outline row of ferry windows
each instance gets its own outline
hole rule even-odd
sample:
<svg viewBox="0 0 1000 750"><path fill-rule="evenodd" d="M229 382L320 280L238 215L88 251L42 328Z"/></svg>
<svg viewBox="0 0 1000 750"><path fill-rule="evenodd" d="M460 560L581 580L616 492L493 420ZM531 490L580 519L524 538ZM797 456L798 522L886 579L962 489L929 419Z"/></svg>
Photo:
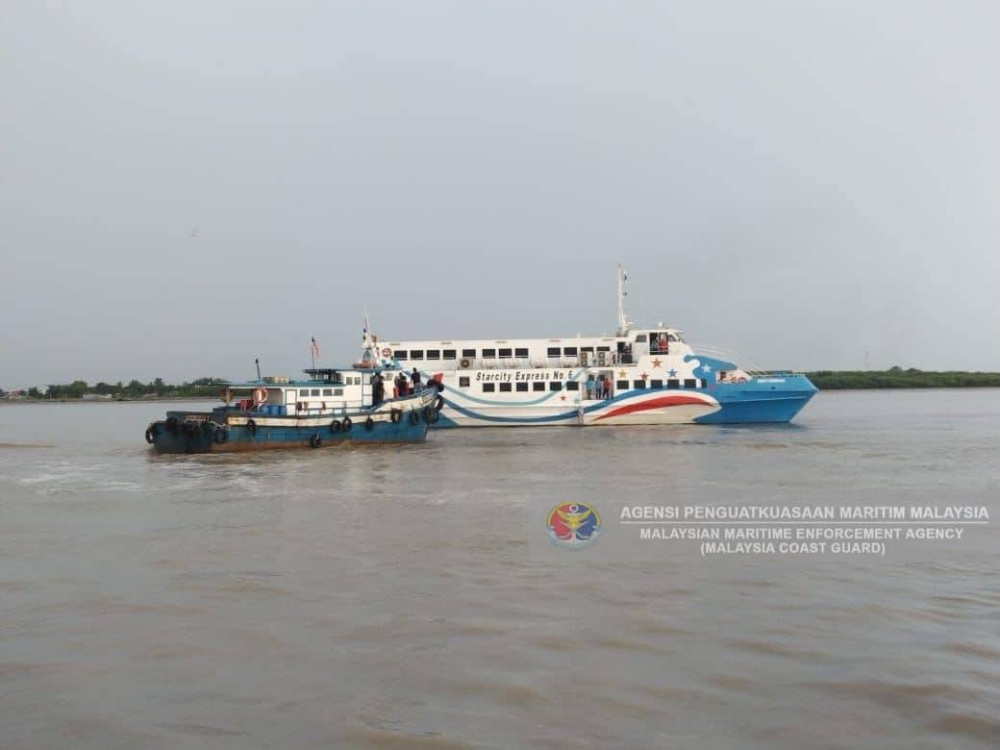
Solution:
<svg viewBox="0 0 1000 750"><path fill-rule="evenodd" d="M669 379L665 381L658 379L654 379L647 381L639 379L631 382L631 387L628 380L616 380L616 390L641 389L649 388L654 389L678 389L682 387L688 389L705 388L708 381L695 379ZM482 391L487 393L498 392L525 392L529 391L529 382L522 382L513 383L507 382L494 383L490 382L482 383ZM564 384L560 381L549 381L547 387L544 381L532 381L530 391L563 391ZM580 390L580 381L570 381L565 383L565 390L576 391ZM459 377L459 386L465 388L470 387L470 379L466 377Z"/></svg>
<svg viewBox="0 0 1000 750"><path fill-rule="evenodd" d="M480 350L474 349L461 349L461 355L462 359L490 359L529 358L529 348L482 348L481 354L477 354ZM454 360L458 358L458 350L452 349L442 350L397 350L394 356L400 360ZM583 351L594 353L596 347L547 347L547 357L576 357ZM596 351L610 352L612 347L606 346L597 346Z"/></svg>

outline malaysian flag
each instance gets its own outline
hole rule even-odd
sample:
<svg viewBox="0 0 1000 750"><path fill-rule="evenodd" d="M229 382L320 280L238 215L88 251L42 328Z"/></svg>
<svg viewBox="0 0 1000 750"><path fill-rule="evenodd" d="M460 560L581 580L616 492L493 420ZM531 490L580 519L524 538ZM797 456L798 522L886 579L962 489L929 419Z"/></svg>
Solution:
<svg viewBox="0 0 1000 750"><path fill-rule="evenodd" d="M310 344L313 359L318 359L320 356L320 350L318 345L314 337L311 337L311 346Z"/></svg>

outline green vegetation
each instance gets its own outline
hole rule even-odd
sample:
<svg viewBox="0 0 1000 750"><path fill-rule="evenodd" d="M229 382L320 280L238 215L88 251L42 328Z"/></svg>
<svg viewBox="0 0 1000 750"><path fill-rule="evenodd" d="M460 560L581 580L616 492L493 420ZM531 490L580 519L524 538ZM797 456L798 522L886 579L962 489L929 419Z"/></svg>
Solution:
<svg viewBox="0 0 1000 750"><path fill-rule="evenodd" d="M983 387L1000 387L1000 373L949 371L942 372L922 371L915 368L904 369L896 366L884 371L821 371L806 373L810 380L821 390L854 389L942 388Z"/></svg>
<svg viewBox="0 0 1000 750"><path fill-rule="evenodd" d="M61 399L79 399L86 395L109 397L113 399L168 398L185 398L218 397L221 387L227 381L217 378L203 378L177 385L166 384L161 378L157 378L145 384L133 379L126 385L120 381L114 384L101 382L91 386L84 381L78 380L68 384L49 385L45 394L37 388L28 389L28 398Z"/></svg>

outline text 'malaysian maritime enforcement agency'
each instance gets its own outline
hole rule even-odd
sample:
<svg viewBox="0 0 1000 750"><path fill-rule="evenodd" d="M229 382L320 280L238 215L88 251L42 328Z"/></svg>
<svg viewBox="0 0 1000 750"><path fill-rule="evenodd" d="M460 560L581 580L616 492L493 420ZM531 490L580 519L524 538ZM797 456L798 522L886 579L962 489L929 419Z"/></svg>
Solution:
<svg viewBox="0 0 1000 750"><path fill-rule="evenodd" d="M638 527L638 540L681 541L698 541L702 555L717 554L809 554L814 555L837 554L886 555L886 542L901 540L961 540L969 527L989 524L990 514L987 506L885 505L838 506L756 505L727 506L721 505L656 506L623 506L619 518L620 524Z"/></svg>

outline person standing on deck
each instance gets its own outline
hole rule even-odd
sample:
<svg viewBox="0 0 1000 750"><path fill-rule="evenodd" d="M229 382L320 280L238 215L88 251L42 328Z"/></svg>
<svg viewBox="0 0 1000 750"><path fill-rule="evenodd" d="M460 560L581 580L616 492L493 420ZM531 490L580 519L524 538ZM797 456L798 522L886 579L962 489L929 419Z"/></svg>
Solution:
<svg viewBox="0 0 1000 750"><path fill-rule="evenodd" d="M414 367L411 374L410 378L412 382L414 391L419 390L421 385L421 376L419 372L416 367Z"/></svg>

